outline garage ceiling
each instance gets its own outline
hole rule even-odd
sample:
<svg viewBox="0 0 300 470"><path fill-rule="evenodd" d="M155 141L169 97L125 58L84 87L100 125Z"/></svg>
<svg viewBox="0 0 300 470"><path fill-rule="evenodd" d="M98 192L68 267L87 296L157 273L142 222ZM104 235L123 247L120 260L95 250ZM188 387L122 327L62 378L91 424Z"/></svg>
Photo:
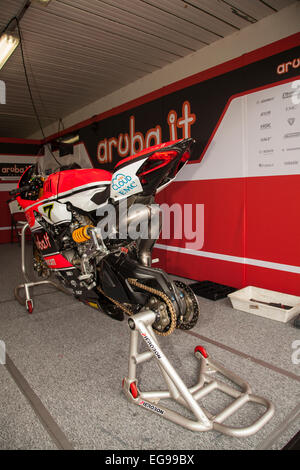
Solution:
<svg viewBox="0 0 300 470"><path fill-rule="evenodd" d="M45 6L33 0L21 21L25 58L35 103L44 127L88 104L154 71L241 29L291 4L294 0L75 0L52 0ZM26 137L39 129L26 84L19 46L0 72L0 79L5 81L7 89L7 104L0 106L0 137ZM12 16L16 15L24 4L24 0L0 0L0 25L1 31Z"/></svg>

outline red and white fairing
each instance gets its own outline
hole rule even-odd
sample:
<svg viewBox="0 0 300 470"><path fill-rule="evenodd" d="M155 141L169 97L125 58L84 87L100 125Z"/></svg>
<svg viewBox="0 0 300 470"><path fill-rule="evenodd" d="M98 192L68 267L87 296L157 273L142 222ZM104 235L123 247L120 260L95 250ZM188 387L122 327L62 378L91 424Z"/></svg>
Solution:
<svg viewBox="0 0 300 470"><path fill-rule="evenodd" d="M35 201L23 199L20 197L16 198L25 212L27 220L32 231L41 227L36 220L34 212L38 212L49 224L59 224L71 222L71 214L66 205L69 202L76 207L87 212L97 209L98 205L92 201L94 195L104 191L110 186L112 177L111 173L107 171L98 169L78 169L74 170L67 170L49 175L44 183L43 190L43 196Z"/></svg>

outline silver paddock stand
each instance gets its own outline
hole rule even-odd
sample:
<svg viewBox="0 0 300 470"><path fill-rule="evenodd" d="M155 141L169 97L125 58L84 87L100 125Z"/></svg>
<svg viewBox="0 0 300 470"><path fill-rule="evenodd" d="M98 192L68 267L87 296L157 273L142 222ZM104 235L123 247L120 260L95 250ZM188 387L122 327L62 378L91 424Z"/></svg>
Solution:
<svg viewBox="0 0 300 470"><path fill-rule="evenodd" d="M199 382L190 388L186 386L159 346L157 338L152 328L156 315L153 311L145 309L129 319L130 335L129 369L128 376L123 379L122 388L129 401L141 407L149 410L164 418L193 431L205 431L214 430L233 437L246 437L256 433L270 420L274 413L274 405L266 399L252 394L250 386L235 374L225 369L222 365L211 359L204 348L200 346L195 347L195 356L200 362ZM153 358L156 360L169 390L150 391L144 392L138 389L137 366ZM264 413L252 424L246 427L235 427L227 425L223 422L248 402L252 402L265 407ZM232 403L220 412L213 416L197 402L215 390L219 390L233 398ZM195 419L190 419L179 413L157 404L163 399L172 399L186 408L192 413ZM138 353L138 342L140 334L150 351ZM239 390L216 378L217 372L240 388Z"/></svg>
<svg viewBox="0 0 300 470"><path fill-rule="evenodd" d="M44 285L48 284L65 293L71 295L67 291L52 281L50 280L34 281L30 280L27 274L26 269L25 254L26 246L26 242L25 237L26 231L29 227L29 223L24 223L21 233L21 267L23 275L25 282L17 286L14 291L15 297L20 304L25 305L27 310L30 315L33 311L34 306L33 301L30 295L30 288L37 286ZM25 293L25 298L20 295L19 290L24 289Z"/></svg>

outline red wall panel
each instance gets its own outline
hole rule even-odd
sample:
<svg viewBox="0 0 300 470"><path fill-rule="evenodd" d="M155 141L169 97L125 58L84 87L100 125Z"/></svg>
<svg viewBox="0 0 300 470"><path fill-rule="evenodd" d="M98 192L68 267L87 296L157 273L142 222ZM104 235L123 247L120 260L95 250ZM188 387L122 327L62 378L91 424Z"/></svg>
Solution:
<svg viewBox="0 0 300 470"><path fill-rule="evenodd" d="M299 216L300 212L300 175L279 176L271 176L264 178L247 178L246 195L245 205L246 209L246 231L245 235L246 251L246 257L290 265L300 266L300 220Z"/></svg>

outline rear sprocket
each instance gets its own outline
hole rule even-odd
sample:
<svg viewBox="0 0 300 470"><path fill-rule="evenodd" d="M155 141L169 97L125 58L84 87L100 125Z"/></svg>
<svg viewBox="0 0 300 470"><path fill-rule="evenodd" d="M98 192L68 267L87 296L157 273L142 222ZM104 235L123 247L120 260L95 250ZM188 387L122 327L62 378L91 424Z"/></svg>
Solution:
<svg viewBox="0 0 300 470"><path fill-rule="evenodd" d="M184 302L186 306L184 314L178 316L176 328L185 330L189 330L193 328L196 324L198 320L200 311L197 299L194 293L190 287L182 282L177 280L174 281L174 282L179 291L182 293Z"/></svg>

